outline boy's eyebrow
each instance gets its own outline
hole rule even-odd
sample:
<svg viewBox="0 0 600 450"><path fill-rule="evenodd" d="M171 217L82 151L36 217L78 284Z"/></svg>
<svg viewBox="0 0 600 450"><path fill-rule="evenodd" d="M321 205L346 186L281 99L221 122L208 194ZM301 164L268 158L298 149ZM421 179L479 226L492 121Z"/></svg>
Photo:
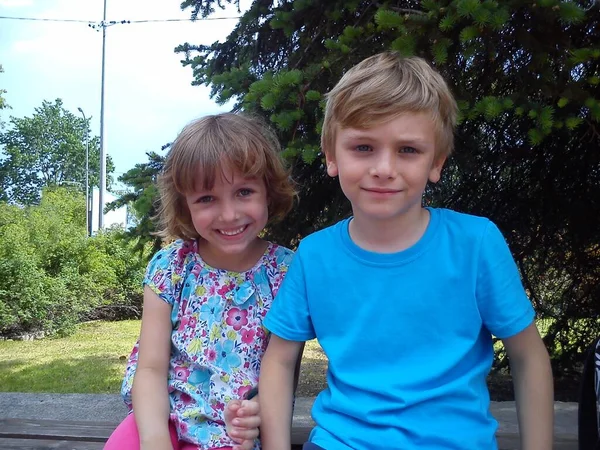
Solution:
<svg viewBox="0 0 600 450"><path fill-rule="evenodd" d="M370 130L349 130L347 135L342 139L346 141L351 141L357 139L368 139L376 141L379 139L378 135ZM398 138L398 142L409 143L418 143L422 144L428 142L428 136L410 136L404 137L404 136L399 139Z"/></svg>

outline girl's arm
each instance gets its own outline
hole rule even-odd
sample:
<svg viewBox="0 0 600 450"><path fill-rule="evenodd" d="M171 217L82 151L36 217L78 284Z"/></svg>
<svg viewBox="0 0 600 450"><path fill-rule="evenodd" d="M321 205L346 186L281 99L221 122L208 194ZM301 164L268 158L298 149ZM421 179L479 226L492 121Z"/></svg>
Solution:
<svg viewBox="0 0 600 450"><path fill-rule="evenodd" d="M553 392L553 380L549 357L544 344L535 325L531 324L521 332L503 341L509 359L514 385L521 444L521 450L546 450L552 448L554 407Z"/></svg>
<svg viewBox="0 0 600 450"><path fill-rule="evenodd" d="M170 318L171 306L160 298L149 287L145 285L139 348L138 361L132 389L132 395L133 409L139 433L141 449L172 449L168 425L169 421L170 407L167 382L170 353L170 340L172 329Z"/></svg>
<svg viewBox="0 0 600 450"><path fill-rule="evenodd" d="M291 448L291 432L295 374L297 361L304 344L303 342L290 341L282 339L275 335L271 335L269 343L261 364L261 370L259 380L259 393L261 417L261 439L263 450L285 450Z"/></svg>

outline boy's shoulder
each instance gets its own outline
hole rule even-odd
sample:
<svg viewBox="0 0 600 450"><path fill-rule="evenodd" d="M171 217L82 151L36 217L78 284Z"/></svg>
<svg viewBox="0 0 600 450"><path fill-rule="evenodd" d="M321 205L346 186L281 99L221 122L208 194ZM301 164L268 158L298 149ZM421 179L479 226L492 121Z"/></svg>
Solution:
<svg viewBox="0 0 600 450"><path fill-rule="evenodd" d="M429 208L431 215L436 214L439 223L454 236L457 237L463 236L467 238L470 237L478 237L485 233L490 226L494 226L493 222L489 219L485 217L460 212L449 209L441 208Z"/></svg>

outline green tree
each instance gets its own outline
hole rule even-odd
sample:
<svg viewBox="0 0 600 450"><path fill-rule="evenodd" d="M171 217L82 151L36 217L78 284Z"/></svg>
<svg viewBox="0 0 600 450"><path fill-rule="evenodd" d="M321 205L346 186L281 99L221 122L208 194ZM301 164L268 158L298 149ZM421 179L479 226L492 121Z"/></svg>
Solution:
<svg viewBox="0 0 600 450"><path fill-rule="evenodd" d="M44 101L31 117L17 118L11 117L7 129L0 133L0 147L3 151L0 155L0 200L23 205L37 204L41 197L42 187L66 184L75 184L83 191L85 187L85 168L86 136L89 136L89 186L99 186L99 139L90 135L90 118L85 120L75 115L63 107L62 100L56 99L54 103ZM110 185L114 165L109 155L107 159L107 177Z"/></svg>
<svg viewBox="0 0 600 450"><path fill-rule="evenodd" d="M7 91L4 89L0 89L0 110L5 109L9 107L4 97L3 96ZM2 73L5 71L4 70L1 64L0 65L0 73Z"/></svg>
<svg viewBox="0 0 600 450"><path fill-rule="evenodd" d="M5 98L4 98L3 94L5 94L8 92L4 89L0 88L0 111L4 110L5 109L10 109L10 107L7 103ZM0 130L2 130L4 126L4 121L3 123L1 116L0 119ZM4 72L4 70L1 64L0 65L0 74Z"/></svg>
<svg viewBox="0 0 600 450"><path fill-rule="evenodd" d="M353 0L318 1L314 0L255 0L226 40L209 45L182 44L177 49L194 72L194 85L209 85L213 96L220 104L234 99L235 107L264 115L275 126L301 187L301 204L272 235L284 243L294 243L298 238L349 213L349 204L344 201L336 182L325 177L319 143L323 97L347 69L371 54L390 49L405 55L420 55L431 61L447 78L459 102L461 116L456 141L457 152L448 164L442 182L428 191L427 202L493 218L505 233L522 274L526 288L541 317L549 318L546 339L555 367L570 371L584 348L600 330L600 228L596 225L600 212L600 7L595 1L525 0L405 0L376 2ZM193 18L205 16L226 2L210 0L189 0L182 3ZM238 0L225 1L239 6Z"/></svg>
<svg viewBox="0 0 600 450"><path fill-rule="evenodd" d="M139 314L142 294L142 280L145 263L133 250L133 245L122 239L122 230L106 230L88 239L85 230L85 198L80 191L70 186L43 188L40 204L24 207L0 202L0 336L8 336L33 331L43 331L47 333L69 333L79 321L91 317L119 317Z"/></svg>
<svg viewBox="0 0 600 450"><path fill-rule="evenodd" d="M152 251L149 256L159 249L161 245L161 239L151 233L156 231L154 219L157 213L158 192L156 186L156 178L164 163L164 157L154 152L147 153L149 162L137 164L134 168L119 177L119 181L128 187L128 191L106 206L109 211L127 205L132 216L133 225L125 232L127 237L135 242L135 250L143 253L146 249L146 244L151 242ZM164 145L163 150L170 146Z"/></svg>

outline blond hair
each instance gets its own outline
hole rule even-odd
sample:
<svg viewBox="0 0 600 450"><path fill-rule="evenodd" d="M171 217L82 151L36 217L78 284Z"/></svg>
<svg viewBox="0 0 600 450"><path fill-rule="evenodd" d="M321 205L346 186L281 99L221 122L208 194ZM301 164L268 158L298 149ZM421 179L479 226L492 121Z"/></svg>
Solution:
<svg viewBox="0 0 600 450"><path fill-rule="evenodd" d="M443 77L423 59L418 57L401 57L397 52L384 52L367 58L350 69L327 95L327 100L321 138L322 149L327 154L332 154L335 146L336 131L337 127L366 129L391 120L405 113L430 112L436 131L436 156L447 156L452 152L454 145L454 132L458 110L457 105Z"/></svg>
<svg viewBox="0 0 600 450"><path fill-rule="evenodd" d="M224 113L204 117L190 123L180 133L172 145L166 159L162 173L158 176L158 185L160 201L158 214L159 230L156 234L164 238L198 239L199 236L193 225L185 197L200 186L205 190L210 190L226 165L249 177L257 177L265 183L268 201L269 223L281 219L290 211L296 194L289 173L280 156L280 146L276 136L258 118L236 113Z"/></svg>

